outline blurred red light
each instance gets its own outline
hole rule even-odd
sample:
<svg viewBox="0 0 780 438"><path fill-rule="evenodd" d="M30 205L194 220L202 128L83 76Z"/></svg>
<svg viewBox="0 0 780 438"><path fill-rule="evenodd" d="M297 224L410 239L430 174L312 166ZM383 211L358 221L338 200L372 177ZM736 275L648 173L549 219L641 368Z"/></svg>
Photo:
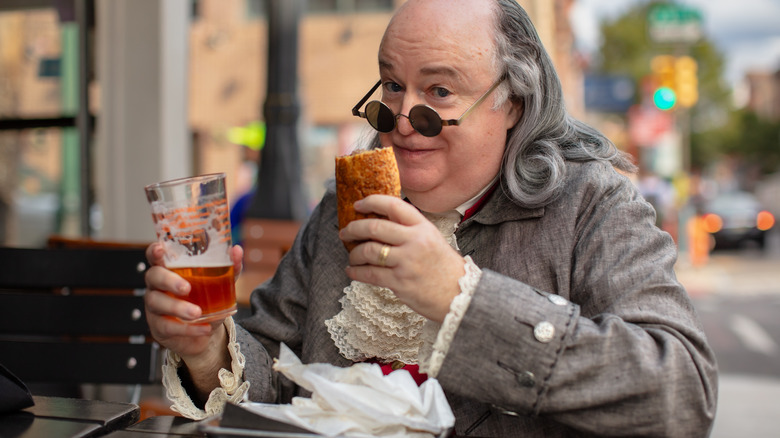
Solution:
<svg viewBox="0 0 780 438"><path fill-rule="evenodd" d="M757 221L757 228L760 230L765 231L770 229L774 226L775 220L774 216L770 212L766 211L762 211L758 213L756 223Z"/></svg>
<svg viewBox="0 0 780 438"><path fill-rule="evenodd" d="M716 214L711 213L704 215L703 219L704 229L709 233L715 233L721 230L723 223L722 219Z"/></svg>

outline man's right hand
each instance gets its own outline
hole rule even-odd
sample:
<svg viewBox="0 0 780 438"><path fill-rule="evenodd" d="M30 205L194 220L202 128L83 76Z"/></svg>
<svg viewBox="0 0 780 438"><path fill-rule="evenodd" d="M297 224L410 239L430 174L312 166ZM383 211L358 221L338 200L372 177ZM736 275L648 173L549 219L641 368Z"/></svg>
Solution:
<svg viewBox="0 0 780 438"><path fill-rule="evenodd" d="M200 307L183 299L190 291L190 284L180 276L164 267L164 250L161 244L153 243L146 250L147 259L151 266L145 274L147 290L144 297L147 321L154 339L164 347L179 355L187 365L193 378L201 371L210 374L217 364L214 379L219 368L230 363L227 347L227 335L222 320L197 324L185 322L198 318L202 312ZM240 273L243 251L241 247L235 245L231 250L231 257L234 263L236 277Z"/></svg>

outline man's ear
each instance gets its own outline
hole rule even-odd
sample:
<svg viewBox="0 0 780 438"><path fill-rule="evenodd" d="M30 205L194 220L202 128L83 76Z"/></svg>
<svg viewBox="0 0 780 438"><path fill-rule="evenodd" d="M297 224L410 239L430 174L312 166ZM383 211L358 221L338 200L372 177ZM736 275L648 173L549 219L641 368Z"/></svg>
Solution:
<svg viewBox="0 0 780 438"><path fill-rule="evenodd" d="M523 110L522 107L522 101L520 100L512 101L514 100L509 100L505 105L510 105L509 110L507 114L506 121L506 129L508 130L513 128L519 121L522 115Z"/></svg>

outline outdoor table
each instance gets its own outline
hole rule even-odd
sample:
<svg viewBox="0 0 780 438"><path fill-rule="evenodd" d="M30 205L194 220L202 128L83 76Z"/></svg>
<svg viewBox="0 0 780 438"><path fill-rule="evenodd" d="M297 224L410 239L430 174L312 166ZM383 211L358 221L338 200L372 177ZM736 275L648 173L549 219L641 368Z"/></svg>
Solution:
<svg viewBox="0 0 780 438"><path fill-rule="evenodd" d="M225 408L225 412L221 415L198 421L176 416L157 416L148 418L138 423L129 426L122 430L110 433L106 438L239 438L267 437L284 438L304 438L321 436L296 427L265 418L259 417L255 414L229 403ZM445 432L441 437L456 438L455 436Z"/></svg>
<svg viewBox="0 0 780 438"><path fill-rule="evenodd" d="M74 438L102 436L112 431L122 429L136 422L140 416L140 409L136 404L70 398L33 396L35 405L17 412L0 415L0 437L23 438L37 438L41 437L52 438L63 437Z"/></svg>
<svg viewBox="0 0 780 438"><path fill-rule="evenodd" d="M106 438L160 438L164 437L173 438L203 438L207 437L206 433L200 432L198 429L200 423L197 421L178 416L165 415L151 417L129 426L120 431L115 431L106 436Z"/></svg>

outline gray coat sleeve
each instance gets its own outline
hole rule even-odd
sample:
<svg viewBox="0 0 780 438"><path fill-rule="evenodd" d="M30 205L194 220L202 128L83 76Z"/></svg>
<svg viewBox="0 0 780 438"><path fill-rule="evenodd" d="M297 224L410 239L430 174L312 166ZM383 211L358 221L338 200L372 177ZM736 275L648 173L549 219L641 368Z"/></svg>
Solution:
<svg viewBox="0 0 780 438"><path fill-rule="evenodd" d="M496 240L489 246L478 238L468 242L480 259L479 248L490 247L491 259L481 258L486 268L437 378L446 390L526 416L543 417L585 433L604 435L659 436L707 436L714 418L717 395L717 367L688 296L673 274L677 251L670 236L654 227L654 212L626 179L609 170L594 171L591 164L588 171L573 177L563 198L546 208L541 217L487 226L478 235Z"/></svg>
<svg viewBox="0 0 780 438"><path fill-rule="evenodd" d="M246 357L244 379L250 381L249 398L254 401L274 403L289 403L293 396L305 394L291 382L271 369L273 358L278 357L280 343L284 342L299 357L306 363L325 362L347 367L351 362L340 356L327 331L324 320L336 314L340 308L339 300L349 280L344 271L347 261L347 252L338 236L338 231L335 193L330 189L302 227L291 248L282 259L273 277L256 288L251 295L252 316L237 322L237 338L242 352Z"/></svg>
<svg viewBox="0 0 780 438"><path fill-rule="evenodd" d="M316 235L322 210L319 206L302 227L291 248L282 259L273 277L257 287L250 297L252 315L237 322L237 338L242 352L246 358L244 379L250 381L249 398L254 401L272 403L288 403L293 395L294 388L292 383L272 370L273 358L278 357L280 341L290 347L300 358L304 323L307 310L310 273L311 236Z"/></svg>

